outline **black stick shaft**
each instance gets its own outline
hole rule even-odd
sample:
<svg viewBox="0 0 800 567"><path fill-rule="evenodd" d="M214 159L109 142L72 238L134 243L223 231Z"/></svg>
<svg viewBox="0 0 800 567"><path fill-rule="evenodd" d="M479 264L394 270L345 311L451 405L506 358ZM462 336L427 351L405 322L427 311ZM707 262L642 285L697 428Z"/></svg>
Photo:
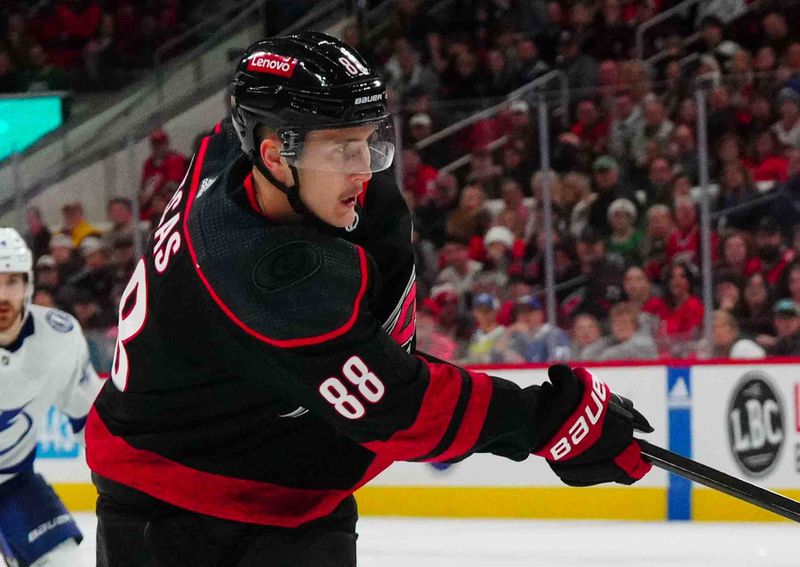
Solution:
<svg viewBox="0 0 800 567"><path fill-rule="evenodd" d="M694 482L719 491L794 521L800 523L800 503L782 495L712 468L643 440L637 439L645 459L657 467L679 475Z"/></svg>

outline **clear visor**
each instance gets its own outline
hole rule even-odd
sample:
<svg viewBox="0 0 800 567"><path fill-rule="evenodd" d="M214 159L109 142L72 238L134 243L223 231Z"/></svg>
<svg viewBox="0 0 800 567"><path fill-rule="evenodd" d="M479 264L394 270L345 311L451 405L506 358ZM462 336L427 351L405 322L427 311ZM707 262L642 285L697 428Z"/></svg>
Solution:
<svg viewBox="0 0 800 567"><path fill-rule="evenodd" d="M289 163L299 169L350 174L360 174L383 171L391 166L395 151L395 135L391 119L388 117L379 122L342 128L310 131L305 137L304 141L296 146L296 156L287 158Z"/></svg>

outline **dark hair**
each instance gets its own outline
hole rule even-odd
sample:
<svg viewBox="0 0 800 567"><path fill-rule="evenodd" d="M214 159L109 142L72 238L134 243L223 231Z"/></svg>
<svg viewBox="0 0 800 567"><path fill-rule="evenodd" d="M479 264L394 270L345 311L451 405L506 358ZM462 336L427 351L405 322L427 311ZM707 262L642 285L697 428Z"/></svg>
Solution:
<svg viewBox="0 0 800 567"><path fill-rule="evenodd" d="M662 282L664 289L664 296L670 307L676 307L675 303L675 299L672 295L671 289L669 283L673 273L676 268L682 268L689 285L689 295L695 295L696 289L699 279L699 274L697 266L690 262L685 260L675 260L663 270Z"/></svg>
<svg viewBox="0 0 800 567"><path fill-rule="evenodd" d="M133 208L132 202L130 198L124 197L114 197L109 200L107 205L109 209L113 205L118 204L122 205L130 212L132 212Z"/></svg>

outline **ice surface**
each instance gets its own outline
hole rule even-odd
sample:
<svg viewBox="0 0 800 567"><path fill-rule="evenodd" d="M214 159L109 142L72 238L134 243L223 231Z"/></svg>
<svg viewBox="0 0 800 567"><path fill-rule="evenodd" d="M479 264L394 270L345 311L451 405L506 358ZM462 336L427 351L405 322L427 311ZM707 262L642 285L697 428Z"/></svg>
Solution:
<svg viewBox="0 0 800 567"><path fill-rule="evenodd" d="M800 526L788 523L740 524L601 522L563 522L516 520L452 520L375 518L367 517L359 521L359 567L535 567L798 567L800 563ZM94 567L94 535L96 520L92 514L76 514L81 527L87 537L81 547L86 560L84 567Z"/></svg>

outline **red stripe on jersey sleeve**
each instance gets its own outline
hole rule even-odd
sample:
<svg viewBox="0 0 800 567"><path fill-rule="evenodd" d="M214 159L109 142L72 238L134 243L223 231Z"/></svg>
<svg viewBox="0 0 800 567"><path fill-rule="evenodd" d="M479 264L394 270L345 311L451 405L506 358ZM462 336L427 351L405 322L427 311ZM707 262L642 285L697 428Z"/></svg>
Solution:
<svg viewBox="0 0 800 567"><path fill-rule="evenodd" d="M448 461L462 456L471 452L479 437L486 419L487 413L493 390L493 384L490 378L485 374L470 372L470 377L472 381L472 390L463 419L452 445L441 454L426 460L437 461Z"/></svg>
<svg viewBox="0 0 800 567"><path fill-rule="evenodd" d="M416 420L409 428L396 432L389 440L368 442L363 445L381 457L397 460L409 460L427 455L435 448L448 429L461 392L462 380L459 370L451 365L432 363L420 359L429 369L429 383L418 411Z"/></svg>

